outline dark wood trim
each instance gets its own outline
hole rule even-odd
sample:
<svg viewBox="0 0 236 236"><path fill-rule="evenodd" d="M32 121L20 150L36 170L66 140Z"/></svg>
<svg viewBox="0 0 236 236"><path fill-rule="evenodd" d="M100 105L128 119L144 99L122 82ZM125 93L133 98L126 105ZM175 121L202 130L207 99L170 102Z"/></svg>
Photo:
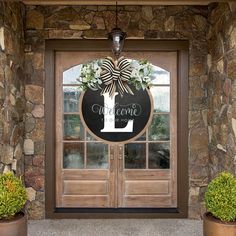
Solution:
<svg viewBox="0 0 236 236"><path fill-rule="evenodd" d="M189 133L188 126L188 98L189 100L188 91L188 73L189 69L188 58L188 50L179 50L178 53L178 82L179 80L177 94L178 99L177 108L178 123L177 146L178 161L177 166L178 166L177 173L178 178L177 191L178 206L180 210L180 212L187 216L188 212L188 196L189 184L188 167L189 169L188 162L188 131Z"/></svg>
<svg viewBox="0 0 236 236"><path fill-rule="evenodd" d="M46 123L45 142L46 140L45 149L45 154L46 152L45 159L45 200L46 218L51 218L49 213L54 212L55 200L55 171L53 167L55 166L54 158L55 154L55 149L54 128L55 130L54 123L54 116L55 106L54 77L54 51L51 47L51 49L46 49L45 54L45 71L46 75L45 88L45 117Z"/></svg>
<svg viewBox="0 0 236 236"><path fill-rule="evenodd" d="M54 140L55 130L54 122L55 110L55 103L54 78L55 70L54 66L55 62L55 51L110 51L108 40L46 40L45 67L46 74L45 91L45 107L46 129L46 140L45 175L46 181L45 185L46 197L45 202L46 214L46 218L186 218L188 215L188 193L189 189L188 170L188 84L188 53L189 45L188 41L184 40L127 40L125 46L124 51L178 51L178 138L178 170L177 174L178 192L178 208L171 208L165 209L161 208L145 209L89 209L73 208L57 209L55 202L55 163L54 158L55 144Z"/></svg>
<svg viewBox="0 0 236 236"><path fill-rule="evenodd" d="M225 0L188 0L190 1L182 0L120 0L117 5L207 5L213 2L225 2ZM115 4L113 0L107 0L103 1L95 0L79 0L81 1L75 0L69 0L71 1L65 0L21 0L24 4L29 5L113 5Z"/></svg>
<svg viewBox="0 0 236 236"><path fill-rule="evenodd" d="M56 51L111 51L110 49L110 45L108 40L99 39L97 40L85 39L87 40L47 40L46 43L46 50L49 49ZM184 40L142 40L128 39L130 40L126 40L124 47L124 51L169 51L184 50L188 50L188 41Z"/></svg>

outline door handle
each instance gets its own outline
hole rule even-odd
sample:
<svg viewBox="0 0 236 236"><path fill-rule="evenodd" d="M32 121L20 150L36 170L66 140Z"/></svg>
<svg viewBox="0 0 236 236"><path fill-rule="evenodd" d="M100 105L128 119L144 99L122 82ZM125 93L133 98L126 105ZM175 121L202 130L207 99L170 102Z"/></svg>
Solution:
<svg viewBox="0 0 236 236"><path fill-rule="evenodd" d="M110 172L113 172L114 170L114 146L111 146L110 149Z"/></svg>
<svg viewBox="0 0 236 236"><path fill-rule="evenodd" d="M119 148L118 152L119 166L119 171L122 172L123 170L123 147L121 146L117 147Z"/></svg>

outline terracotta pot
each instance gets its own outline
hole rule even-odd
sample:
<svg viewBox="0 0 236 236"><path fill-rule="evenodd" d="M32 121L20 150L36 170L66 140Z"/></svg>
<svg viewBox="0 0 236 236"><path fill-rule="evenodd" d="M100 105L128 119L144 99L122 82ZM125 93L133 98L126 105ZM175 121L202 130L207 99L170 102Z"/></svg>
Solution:
<svg viewBox="0 0 236 236"><path fill-rule="evenodd" d="M0 235L7 236L27 236L27 219L25 214L23 213L18 213L13 219L9 220L0 220Z"/></svg>
<svg viewBox="0 0 236 236"><path fill-rule="evenodd" d="M211 213L205 213L203 217L203 228L204 236L236 236L236 221L232 222L223 222L220 220L214 217L213 217Z"/></svg>

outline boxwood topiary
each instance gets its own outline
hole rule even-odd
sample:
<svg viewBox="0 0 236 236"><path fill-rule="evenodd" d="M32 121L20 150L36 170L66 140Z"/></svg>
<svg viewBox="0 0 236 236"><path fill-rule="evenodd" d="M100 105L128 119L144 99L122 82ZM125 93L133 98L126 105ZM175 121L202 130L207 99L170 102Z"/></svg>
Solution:
<svg viewBox="0 0 236 236"><path fill-rule="evenodd" d="M205 194L205 202L207 210L214 216L219 219L223 221L235 221L236 219L236 179L232 174L225 172L221 172L218 176L209 183L208 188Z"/></svg>
<svg viewBox="0 0 236 236"><path fill-rule="evenodd" d="M7 172L1 175L0 176L0 219L10 219L20 212L24 206L27 200L27 196L25 188L20 178L16 177L12 172Z"/></svg>

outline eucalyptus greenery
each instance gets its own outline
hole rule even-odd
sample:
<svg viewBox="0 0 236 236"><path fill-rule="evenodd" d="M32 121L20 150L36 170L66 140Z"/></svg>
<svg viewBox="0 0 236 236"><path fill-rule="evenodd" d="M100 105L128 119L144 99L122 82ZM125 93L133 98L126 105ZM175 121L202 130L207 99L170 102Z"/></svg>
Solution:
<svg viewBox="0 0 236 236"><path fill-rule="evenodd" d="M102 60L94 60L94 61L84 64L83 65L81 69L81 73L79 78L77 79L79 83L79 87L83 89L82 90L86 91L89 88L93 90L96 90L101 89L102 81L100 78L101 68L102 64Z"/></svg>
<svg viewBox="0 0 236 236"><path fill-rule="evenodd" d="M84 63L81 69L81 73L78 79L77 79L79 83L79 87L85 91L88 89L94 90L95 91L101 89L102 85L102 80L100 79L100 75L102 71L101 67L103 63L103 59L99 59L85 64ZM127 84L133 85L137 90L149 88L151 85L152 75L153 73L152 68L152 64L146 60L132 60L128 59L132 71L130 79Z"/></svg>
<svg viewBox="0 0 236 236"><path fill-rule="evenodd" d="M0 219L9 219L13 218L16 214L20 212L24 206L27 200L27 196L26 191L21 179L17 177L11 172L7 172L1 175L0 176Z"/></svg>
<svg viewBox="0 0 236 236"><path fill-rule="evenodd" d="M236 178L231 174L226 172L222 172L214 179L209 183L208 188L205 194L205 203L208 211L213 214L216 218L218 218L223 221L235 221L236 219Z"/></svg>
<svg viewBox="0 0 236 236"><path fill-rule="evenodd" d="M146 60L133 60L131 61L131 65L132 71L130 80L129 84L134 85L137 90L141 90L139 89L145 90L145 89L150 87L151 85L151 80L153 72L152 68L152 64Z"/></svg>

